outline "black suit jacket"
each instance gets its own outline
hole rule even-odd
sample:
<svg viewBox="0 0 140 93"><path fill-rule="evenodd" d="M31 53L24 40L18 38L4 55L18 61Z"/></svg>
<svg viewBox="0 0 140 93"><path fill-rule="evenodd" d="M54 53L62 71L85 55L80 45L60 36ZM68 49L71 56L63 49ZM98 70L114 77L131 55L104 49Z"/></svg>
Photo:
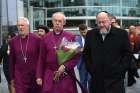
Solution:
<svg viewBox="0 0 140 93"><path fill-rule="evenodd" d="M86 63L86 66L88 71L94 79L102 79L120 78L124 78L125 73L128 68L131 61L132 53L130 46L130 43L128 37L128 33L124 30L117 28L113 27L112 26L108 35L107 33L107 35L104 41L103 42L102 36L99 32L99 29L97 28L93 29L87 33L86 39L85 40L85 44L83 53L84 59Z"/></svg>

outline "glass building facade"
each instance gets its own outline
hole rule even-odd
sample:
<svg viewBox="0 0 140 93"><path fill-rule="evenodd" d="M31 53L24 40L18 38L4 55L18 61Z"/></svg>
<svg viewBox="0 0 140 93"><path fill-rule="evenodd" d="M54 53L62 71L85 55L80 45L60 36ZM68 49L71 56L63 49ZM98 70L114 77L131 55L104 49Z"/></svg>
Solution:
<svg viewBox="0 0 140 93"><path fill-rule="evenodd" d="M2 40L6 32L7 34L8 31L8 18L7 5L7 0L0 0L0 45L1 45L3 40Z"/></svg>
<svg viewBox="0 0 140 93"><path fill-rule="evenodd" d="M16 6L16 0L0 0L0 46L2 44L3 40L9 32L13 32L17 30L15 25L17 17Z"/></svg>
<svg viewBox="0 0 140 93"><path fill-rule="evenodd" d="M58 11L62 12L66 15L67 21L65 28L77 28L78 25L82 23L85 23L87 26L92 28L95 27L95 16L97 12L102 11L107 11L112 15L117 17L119 23L122 28L126 28L131 24L140 24L140 0L9 0L9 2L17 1L16 2L15 4L16 10L15 16L17 20L18 17L24 16L28 18L29 18L31 29L32 31L36 29L36 25L37 26L40 24L44 24L51 28L52 27L51 20L52 20L51 17L53 13ZM12 18L4 16L0 16L7 20L10 20L14 18ZM6 21L7 24L11 23L13 21ZM15 22L13 22L14 26L16 21L14 17ZM5 2L8 0L3 0L1 1ZM12 13L10 11L6 13ZM1 3L0 3L2 5L6 5Z"/></svg>
<svg viewBox="0 0 140 93"><path fill-rule="evenodd" d="M36 26L40 24L45 24L49 26L50 27L52 27L51 22L51 17L53 13L59 11L64 12L67 18L67 23L65 27L77 27L80 23L84 23L88 25L88 27L95 27L95 16L97 12L102 11L108 11L111 15L116 16L122 28L126 28L131 24L139 24L140 22L140 0L28 0L28 2L25 2L26 0L23 1L28 5L28 8L30 9L25 9L25 11L30 19L34 19L32 21L33 25L33 29L35 29ZM32 14L33 15L28 15L28 13L26 10L30 11ZM28 4L29 3L31 4Z"/></svg>

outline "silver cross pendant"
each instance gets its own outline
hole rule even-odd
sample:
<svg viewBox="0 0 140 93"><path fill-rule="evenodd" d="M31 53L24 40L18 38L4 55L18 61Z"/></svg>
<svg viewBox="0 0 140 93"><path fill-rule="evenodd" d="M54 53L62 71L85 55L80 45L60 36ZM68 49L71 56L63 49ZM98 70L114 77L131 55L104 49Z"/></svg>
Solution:
<svg viewBox="0 0 140 93"><path fill-rule="evenodd" d="M57 48L56 44L53 48L56 50Z"/></svg>
<svg viewBox="0 0 140 93"><path fill-rule="evenodd" d="M24 57L24 61L26 64L27 58L27 57Z"/></svg>

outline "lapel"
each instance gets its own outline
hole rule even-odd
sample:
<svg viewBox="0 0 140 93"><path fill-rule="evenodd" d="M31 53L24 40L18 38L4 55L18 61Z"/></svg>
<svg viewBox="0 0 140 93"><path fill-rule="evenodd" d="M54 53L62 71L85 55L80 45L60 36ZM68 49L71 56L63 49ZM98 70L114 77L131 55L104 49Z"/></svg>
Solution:
<svg viewBox="0 0 140 93"><path fill-rule="evenodd" d="M82 41L82 37L81 36L77 36L77 41L79 42L81 49L83 46Z"/></svg>

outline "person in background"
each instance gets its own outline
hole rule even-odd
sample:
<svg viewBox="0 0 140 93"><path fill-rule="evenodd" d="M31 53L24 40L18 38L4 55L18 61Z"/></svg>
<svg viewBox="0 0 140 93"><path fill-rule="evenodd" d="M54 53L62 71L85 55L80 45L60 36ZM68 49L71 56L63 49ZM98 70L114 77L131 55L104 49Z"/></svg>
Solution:
<svg viewBox="0 0 140 93"><path fill-rule="evenodd" d="M17 25L19 34L10 40L9 44L10 46L9 62L10 72L10 77L12 85L16 88L15 89L16 93L39 93L41 92L40 85L39 87L36 83L35 73L36 75L36 67L38 60L40 49L40 43L41 39L39 37L32 33L30 33L29 27L29 23L28 19L24 17L19 17L17 21Z"/></svg>
<svg viewBox="0 0 140 93"><path fill-rule="evenodd" d="M137 43L137 39L136 28L134 25L130 25L129 28L129 33L128 33L131 46L133 53L134 53L138 52L137 48L137 44L135 43Z"/></svg>
<svg viewBox="0 0 140 93"><path fill-rule="evenodd" d="M111 16L110 19L111 17L111 25L115 27L120 28L120 25L119 25L115 16Z"/></svg>
<svg viewBox="0 0 140 93"><path fill-rule="evenodd" d="M104 11L99 11L101 12L97 13L96 18L97 28L95 28L88 32L86 36L84 49L83 54L84 59L86 66L87 71L90 73L92 80L92 88L90 92L91 93L125 93L124 80L126 71L128 70L132 57L132 53L128 36L128 34L125 30L111 26L110 14L108 12Z"/></svg>
<svg viewBox="0 0 140 93"><path fill-rule="evenodd" d="M138 62L138 61L137 57L136 59L134 55L132 60L131 64L132 63L129 69L128 70L128 81L127 85L130 86L131 86L136 83L136 81L135 77L139 78L139 75L137 71L137 66L136 66ZM134 25L130 25L129 28L129 34L128 32L129 39L131 46L132 52L133 54L138 53L137 41L136 28Z"/></svg>
<svg viewBox="0 0 140 93"><path fill-rule="evenodd" d="M0 69L0 84L1 82L1 67Z"/></svg>
<svg viewBox="0 0 140 93"><path fill-rule="evenodd" d="M1 82L1 66L0 68L0 84ZM0 60L1 58L1 50L0 52Z"/></svg>
<svg viewBox="0 0 140 93"><path fill-rule="evenodd" d="M9 73L10 75L9 70L9 55L10 51L9 42L15 35L16 37L15 33L8 33L8 34L6 38L3 43L3 44L0 49L0 54L1 58L0 56L0 62L3 62L3 68L4 74L6 78L8 85L9 93L15 93L14 87L11 85L10 78Z"/></svg>
<svg viewBox="0 0 140 93"><path fill-rule="evenodd" d="M139 70L140 68L140 24L136 24L135 26L136 28L137 40L137 45L139 57L138 56L138 61L137 66Z"/></svg>
<svg viewBox="0 0 140 93"><path fill-rule="evenodd" d="M71 74L75 76L74 69L75 65L77 64L79 59L79 55L76 55L72 58L64 63L60 65L57 62L56 48L57 50L63 38L65 38L69 41L75 41L75 36L69 32L64 31L64 29L63 27L66 23L66 18L64 14L60 12L57 12L52 15L52 17L53 31L52 31L48 33L47 34L42 41L41 45L40 52L39 60L37 68L37 80L36 80L38 85L43 86L43 91L42 93L77 93L76 83L74 79L69 74L65 74L65 71L67 71L71 73ZM55 78L56 74L59 79L57 81Z"/></svg>
<svg viewBox="0 0 140 93"><path fill-rule="evenodd" d="M38 27L37 25L37 35L42 38L42 37L46 36L44 35L46 34L49 32L49 28L47 26L43 25L39 25Z"/></svg>
<svg viewBox="0 0 140 93"><path fill-rule="evenodd" d="M77 67L79 71L80 79L81 84L85 87L88 88L89 84L90 76L87 71L85 67L85 63L82 56L81 56L79 61L77 65ZM76 41L79 42L81 50L82 53L83 51L84 46L85 42L86 35L88 31L88 30L87 26L85 24L81 24L80 23L79 28L80 35L76 36Z"/></svg>

